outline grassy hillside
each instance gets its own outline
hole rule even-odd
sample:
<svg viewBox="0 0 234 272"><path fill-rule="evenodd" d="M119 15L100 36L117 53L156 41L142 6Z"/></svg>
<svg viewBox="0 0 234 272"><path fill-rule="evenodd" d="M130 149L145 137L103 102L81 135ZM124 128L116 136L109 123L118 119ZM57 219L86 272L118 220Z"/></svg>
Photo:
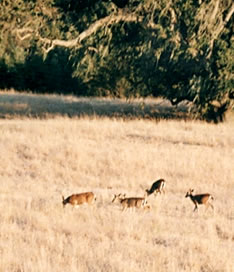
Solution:
<svg viewBox="0 0 234 272"><path fill-rule="evenodd" d="M200 122L176 120L163 120L159 121L143 119L110 118L97 115L68 118L65 114L56 114L43 119L30 117L30 115L17 114L15 110L6 112L7 105L11 108L13 103L2 96L0 100L1 110L5 107L4 118L0 120L0 271L18 272L29 271L61 271L65 272L108 271L170 271L233 272L234 234L233 230L234 214L234 170L234 154L233 119L219 126ZM148 200L152 207L151 211L144 212L140 210L121 212L119 205L110 203L114 193L125 193L129 196L143 196L145 191L157 178L165 178L167 182L166 195L151 196ZM77 209L67 206L63 210L62 203L62 195L66 196L85 191L93 191L97 196L97 203L92 207L84 206ZM214 197L214 211L199 207L198 213L193 213L193 202L184 196L189 188L194 188L196 193L211 193ZM18 96L18 104L29 104ZM38 104L44 109L45 106L42 102ZM54 96L50 99L64 99ZM14 94L7 94L13 99ZM63 111L68 112L69 106Z"/></svg>

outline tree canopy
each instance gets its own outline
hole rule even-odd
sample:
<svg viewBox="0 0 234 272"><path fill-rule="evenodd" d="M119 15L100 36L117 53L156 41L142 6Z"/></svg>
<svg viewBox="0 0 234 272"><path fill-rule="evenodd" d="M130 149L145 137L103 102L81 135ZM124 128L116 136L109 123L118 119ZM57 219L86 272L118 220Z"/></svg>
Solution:
<svg viewBox="0 0 234 272"><path fill-rule="evenodd" d="M168 0L155 1L151 0L22 0L1 0L0 5L0 66L1 88L7 88L26 89L39 92L47 92L73 93L77 95L102 96L108 95L127 98L152 96L165 98L170 100L173 106L183 101L191 101L191 111L199 118L216 122L222 121L226 111L231 108L234 96L233 85L233 55L234 5L231 0Z"/></svg>

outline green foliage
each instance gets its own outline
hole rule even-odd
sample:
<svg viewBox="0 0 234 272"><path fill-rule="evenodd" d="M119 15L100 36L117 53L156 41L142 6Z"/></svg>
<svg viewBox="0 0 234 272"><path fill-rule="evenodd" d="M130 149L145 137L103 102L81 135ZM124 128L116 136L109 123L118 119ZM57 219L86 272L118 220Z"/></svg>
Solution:
<svg viewBox="0 0 234 272"><path fill-rule="evenodd" d="M130 98L151 96L168 98L174 106L184 100L191 101L191 112L195 113L197 117L216 122L222 121L225 113L232 106L233 92L233 15L234 7L231 0L221 1L210 0L205 2L191 0L157 1L149 0L111 1L91 0L87 1L77 0L35 0L1 0L0 5L0 76L5 79L0 81L0 88L28 89L33 91L73 93L77 95L101 96L105 95Z"/></svg>

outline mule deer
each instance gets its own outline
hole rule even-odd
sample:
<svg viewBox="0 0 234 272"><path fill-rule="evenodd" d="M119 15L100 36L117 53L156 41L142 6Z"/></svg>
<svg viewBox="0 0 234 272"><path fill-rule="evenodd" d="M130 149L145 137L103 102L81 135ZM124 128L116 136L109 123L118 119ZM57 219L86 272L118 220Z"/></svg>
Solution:
<svg viewBox="0 0 234 272"><path fill-rule="evenodd" d="M83 204L87 203L88 204L92 204L96 199L96 197L93 192L87 192L83 193L75 194L71 195L65 199L63 195L62 198L62 203L65 208L66 203L67 204L71 204L74 207L78 207Z"/></svg>
<svg viewBox="0 0 234 272"><path fill-rule="evenodd" d="M212 195L207 193L205 194L201 194L193 195L194 190L192 189L191 189L186 193L185 198L190 197L190 198L194 204L195 206L194 211L198 210L198 205L202 205L202 204L206 206L206 210L209 206L214 210L214 208L212 204L209 202L214 199Z"/></svg>
<svg viewBox="0 0 234 272"><path fill-rule="evenodd" d="M166 181L164 179L160 179L154 182L149 190L147 188L146 190L147 196L148 196L154 193L155 196L158 193L162 194L161 193L161 192L165 193L164 189L166 184Z"/></svg>
<svg viewBox="0 0 234 272"><path fill-rule="evenodd" d="M128 208L145 208L143 207L147 204L147 200L145 198L141 197L132 197L128 198L124 197L127 195L118 194L120 195L114 195L112 202L113 203L117 201L118 202L122 205L123 209L123 211L127 209Z"/></svg>

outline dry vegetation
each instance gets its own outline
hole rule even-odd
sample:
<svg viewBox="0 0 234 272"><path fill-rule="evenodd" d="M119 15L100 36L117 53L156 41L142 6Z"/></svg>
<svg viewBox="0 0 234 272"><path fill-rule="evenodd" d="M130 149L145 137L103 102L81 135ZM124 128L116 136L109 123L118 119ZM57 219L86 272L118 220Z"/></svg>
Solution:
<svg viewBox="0 0 234 272"><path fill-rule="evenodd" d="M52 97L52 102L46 101L53 107L57 108L56 116L52 118L30 118L26 111L24 117L20 110L30 107L26 94L0 93L1 116L5 118L0 120L0 271L8 272L49 271L78 272L95 271L170 271L233 272L234 234L233 230L234 214L234 170L234 139L233 135L234 121L230 119L224 124L216 125L193 121L171 120L160 120L110 118L103 116L88 116L68 118L63 114L71 110L68 102L75 98L67 98L61 103L62 97ZM121 212L120 205L110 203L114 193L125 193L129 196L143 196L145 190L158 178L163 178L167 181L166 194L148 198L153 210L145 212L141 210ZM62 196L91 190L97 195L97 202L93 207L85 206L75 209L70 206L62 207ZM215 212L199 207L198 213L193 213L194 204L184 196L190 187L195 189L195 193L211 193L214 197ZM18 97L18 109L14 99L14 95ZM45 112L41 101L38 105ZM59 107L63 111L59 117Z"/></svg>

